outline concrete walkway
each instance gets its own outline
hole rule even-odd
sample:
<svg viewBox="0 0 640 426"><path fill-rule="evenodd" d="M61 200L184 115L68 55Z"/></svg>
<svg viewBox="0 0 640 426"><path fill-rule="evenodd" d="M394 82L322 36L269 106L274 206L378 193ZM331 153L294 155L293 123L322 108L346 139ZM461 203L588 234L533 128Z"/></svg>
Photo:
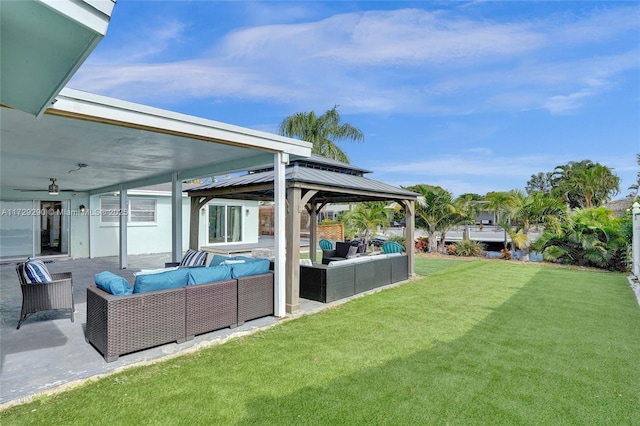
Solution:
<svg viewBox="0 0 640 426"><path fill-rule="evenodd" d="M20 330L16 330L21 308L22 297L15 269L15 262L4 262L0 268L0 409L13 403L25 401L36 394L52 392L82 382L87 379L115 372L127 367L153 362L192 351L275 325L281 320L274 317L267 317L247 322L243 326L232 329L227 328L198 336L194 339L180 344L172 343L122 356L116 362L106 363L98 351L85 341L84 332L86 325L86 288L94 283L94 274L103 271L110 271L126 278L129 282L133 282L133 273L143 269L153 269L163 267L165 262L170 262L170 254L128 256L129 269L119 270L117 257L89 259L57 259L46 265L51 272L73 272L75 311L75 322L71 323L69 312L51 311L34 314L23 323ZM331 305L301 299L302 308L300 315L325 309Z"/></svg>

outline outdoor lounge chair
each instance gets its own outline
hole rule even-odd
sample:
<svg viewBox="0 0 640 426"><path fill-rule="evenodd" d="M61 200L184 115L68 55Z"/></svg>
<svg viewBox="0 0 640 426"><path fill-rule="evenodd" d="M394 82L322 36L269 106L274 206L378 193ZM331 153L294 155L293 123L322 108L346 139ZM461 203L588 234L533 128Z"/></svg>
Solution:
<svg viewBox="0 0 640 426"><path fill-rule="evenodd" d="M22 307L17 329L19 329L24 320L31 314L42 311L58 309L69 309L71 316L71 322L74 322L74 306L72 276L71 272L51 274L52 281L39 283L28 283L24 275L25 263L21 263L16 266L16 270L19 277L23 298Z"/></svg>
<svg viewBox="0 0 640 426"><path fill-rule="evenodd" d="M383 244L382 247L383 252L387 254L390 253L402 253L403 251L403 247L398 243L394 241L390 241Z"/></svg>
<svg viewBox="0 0 640 426"><path fill-rule="evenodd" d="M332 250L333 248L333 244L332 242L326 239L322 239L319 241L319 245L322 251L323 250Z"/></svg>

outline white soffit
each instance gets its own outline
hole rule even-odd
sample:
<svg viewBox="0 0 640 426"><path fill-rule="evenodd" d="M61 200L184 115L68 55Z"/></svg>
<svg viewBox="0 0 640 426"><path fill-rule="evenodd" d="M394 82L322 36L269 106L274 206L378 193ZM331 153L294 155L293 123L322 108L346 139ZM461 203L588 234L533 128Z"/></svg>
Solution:
<svg viewBox="0 0 640 426"><path fill-rule="evenodd" d="M171 172L179 172L181 180L207 176L215 176L272 165L275 152L284 152L296 157L308 157L312 149L309 143L272 134L69 89L63 89L54 104L39 119L12 108L1 108L0 180L3 198L19 197L26 194L13 189L46 189L50 178L56 178L60 189L96 193L114 191L121 185L128 189L171 181ZM88 167L73 171L79 163L86 163Z"/></svg>
<svg viewBox="0 0 640 426"><path fill-rule="evenodd" d="M38 116L47 109L53 100L105 35L115 2L111 0L20 0L20 1L0 1L0 103L7 106Z"/></svg>

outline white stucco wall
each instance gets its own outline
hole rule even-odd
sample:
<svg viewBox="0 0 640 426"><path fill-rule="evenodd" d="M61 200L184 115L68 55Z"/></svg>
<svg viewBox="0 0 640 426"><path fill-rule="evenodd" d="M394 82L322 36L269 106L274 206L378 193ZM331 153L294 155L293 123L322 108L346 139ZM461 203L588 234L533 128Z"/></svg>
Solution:
<svg viewBox="0 0 640 426"><path fill-rule="evenodd" d="M127 198L156 199L156 223L129 223L127 237L127 252L129 255L171 252L172 234L171 196L169 194L157 195L141 194L131 190ZM119 225L101 222L99 214L91 214L90 222L91 257L115 256L119 254ZM183 219L183 248L188 248L189 224L189 199L184 196L182 213ZM91 201L91 211L96 213L100 211L100 196L92 196Z"/></svg>

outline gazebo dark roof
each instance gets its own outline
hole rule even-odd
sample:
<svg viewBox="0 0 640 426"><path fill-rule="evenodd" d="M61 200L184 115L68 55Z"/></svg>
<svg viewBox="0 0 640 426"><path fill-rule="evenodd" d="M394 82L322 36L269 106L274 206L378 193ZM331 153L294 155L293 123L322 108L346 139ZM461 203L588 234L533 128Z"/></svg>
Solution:
<svg viewBox="0 0 640 426"><path fill-rule="evenodd" d="M314 155L309 158L294 160L286 169L285 179L288 185L303 187L320 191L314 198L316 202L352 202L383 199L387 200L404 199L414 200L419 194L368 178L363 175L371 172L361 168L319 156ZM260 200L273 200L273 190L274 172L272 167L251 172L241 176L193 188L187 191L190 196L214 196L220 198L234 198Z"/></svg>

